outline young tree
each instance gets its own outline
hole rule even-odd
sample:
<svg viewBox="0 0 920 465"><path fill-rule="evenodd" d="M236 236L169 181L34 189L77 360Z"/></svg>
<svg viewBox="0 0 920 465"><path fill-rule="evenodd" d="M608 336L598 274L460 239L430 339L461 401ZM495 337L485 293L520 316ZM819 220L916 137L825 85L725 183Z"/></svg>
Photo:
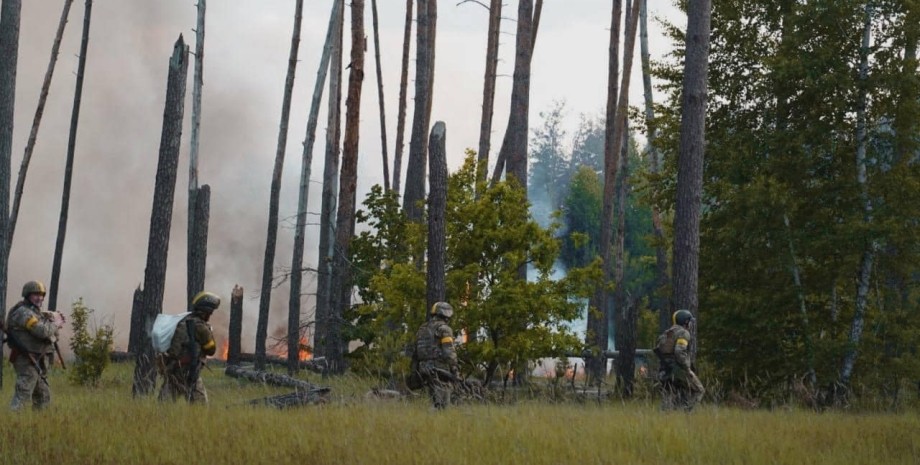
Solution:
<svg viewBox="0 0 920 465"><path fill-rule="evenodd" d="M72 176L75 152L77 130L81 103L89 36L89 32L91 20L92 0L86 0L84 14L84 18L79 60L71 119L63 185L61 207L50 282L47 309L57 309L57 299L59 288L60 271L67 226Z"/></svg>
<svg viewBox="0 0 920 465"><path fill-rule="evenodd" d="M153 390L156 375L153 364L153 350L147 328L151 328L156 316L162 312L162 304L165 286L168 249L182 130L188 65L188 47L180 35L174 46L174 50L169 62L165 108L153 200L148 244L147 261L144 274L143 297L143 329L140 333L132 390L135 396L148 394Z"/></svg>
<svg viewBox="0 0 920 465"><path fill-rule="evenodd" d="M291 96L293 89L299 46L303 4L303 0L297 0L295 6L294 24L282 104L282 113L270 192L269 213L267 231L266 247L264 257L255 349L255 368L262 371L265 367L266 359L266 342L272 285L274 278L274 261L277 239L279 201L282 175L286 147Z"/></svg>
<svg viewBox="0 0 920 465"><path fill-rule="evenodd" d="M333 260L330 302L330 322L327 342L329 351L327 357L331 373L342 374L345 369L345 355L348 350L348 341L343 338L343 315L350 306L353 285L351 268L348 262L350 246L355 229L356 187L357 176L361 94L364 74L365 33L363 16L364 6L363 0L353 0L351 4L352 12L351 22L352 44L348 91L346 102L346 117L339 194L339 204L336 223L335 248Z"/></svg>
<svg viewBox="0 0 920 465"><path fill-rule="evenodd" d="M318 114L333 46L335 31L342 6L340 2L334 2L331 13L325 42L316 79L306 131L305 140L303 144L302 165L291 271L288 323L287 351L288 355L288 372L293 375L300 369L300 322L304 243L313 150Z"/></svg>

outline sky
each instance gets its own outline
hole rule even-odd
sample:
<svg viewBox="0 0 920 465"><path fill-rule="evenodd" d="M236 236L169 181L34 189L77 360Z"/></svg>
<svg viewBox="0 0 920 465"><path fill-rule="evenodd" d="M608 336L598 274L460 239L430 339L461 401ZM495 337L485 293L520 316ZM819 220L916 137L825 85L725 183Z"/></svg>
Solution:
<svg viewBox="0 0 920 465"><path fill-rule="evenodd" d="M193 52L195 48L196 1L192 0L96 0L93 5L66 238L58 296L59 308L79 298L96 311L96 322L115 325L117 351L126 349L133 292L143 281L166 86L167 64L180 33ZM218 338L226 334L230 291L236 283L245 289L243 351L252 352L267 225L270 182L278 138L284 84L293 26L295 0L211 0L207 4L198 182L211 186L211 198L206 288L224 297L224 305L211 319ZM7 309L17 301L23 284L32 279L49 282L58 223L85 2L74 1L29 170L10 258ZM564 99L569 134L573 133L580 114L602 115L605 107L611 0L545 0L531 70L530 129L540 124L539 114ZM461 165L465 149L478 146L488 11L476 2L439 1L432 120L445 122L448 167L452 172ZM280 203L281 221L275 267L290 267L299 184L307 118L333 0L306 0L290 117ZM11 191L15 184L64 0L23 1L16 89ZM185 270L189 142L193 67L190 63L185 120L173 212L163 312L185 312ZM373 185L383 183L380 128L369 1L365 21L368 44L361 106L358 205ZM392 163L405 10L405 0L378 0L378 5L389 158ZM508 1L503 9L492 138L493 164L507 124L513 68L516 3ZM323 101L313 155L304 265L313 268L316 263L326 115ZM651 59L661 58L671 47L654 18L663 17L684 28L687 20L669 0L649 1ZM281 336L285 331L289 289L283 284L273 292L268 336ZM643 101L637 41L629 101ZM410 61L405 147L407 153L412 117L414 59ZM314 276L305 275L303 308L312 318ZM349 52L350 8L346 8L345 61Z"/></svg>

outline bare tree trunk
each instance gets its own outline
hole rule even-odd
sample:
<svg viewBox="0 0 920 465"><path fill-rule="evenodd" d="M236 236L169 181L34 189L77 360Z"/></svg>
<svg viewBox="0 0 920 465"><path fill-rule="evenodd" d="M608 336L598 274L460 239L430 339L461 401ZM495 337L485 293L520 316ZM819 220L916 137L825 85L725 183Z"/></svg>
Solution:
<svg viewBox="0 0 920 465"><path fill-rule="evenodd" d="M242 323L243 317L243 301L244 291L242 287L235 285L231 293L230 314L228 333L227 360L227 365L240 365Z"/></svg>
<svg viewBox="0 0 920 465"><path fill-rule="evenodd" d="M153 390L156 375L153 364L153 349L150 342L149 333L156 316L162 312L162 302L165 289L168 249L182 131L188 66L188 49L181 35L175 44L169 64L165 107L150 225L147 258L144 276L143 293L143 323L134 374L133 395L146 395Z"/></svg>
<svg viewBox="0 0 920 465"><path fill-rule="evenodd" d="M620 0L612 0L610 38L608 50L608 86L605 127L604 170L604 189L599 249L603 262L605 278L596 291L593 301L596 306L596 312L589 312L587 323L586 343L594 354L607 350L609 337L608 324L611 314L610 296L604 287L606 283L613 282L611 248L613 233L613 217L615 186L619 162L618 158L619 152L618 147L614 145L617 106L619 69L619 43L622 9ZM602 357L586 360L586 370L590 377L596 380L603 380L606 369L606 359Z"/></svg>
<svg viewBox="0 0 920 465"><path fill-rule="evenodd" d="M493 110L494 106L500 31L502 0L491 0L489 11L489 18L486 59L480 131L477 170L477 180L485 183L488 172L488 164L492 126Z"/></svg>
<svg viewBox="0 0 920 465"><path fill-rule="evenodd" d="M420 221L423 213L420 203L425 196L424 178L426 169L427 135L430 121L429 102L432 97L432 90L430 86L432 80L430 74L433 70L432 46L429 42L431 38L429 8L433 0L417 0L417 31L415 97L415 101L405 188L403 200L403 208L406 212L409 219L413 221Z"/></svg>
<svg viewBox="0 0 920 465"><path fill-rule="evenodd" d="M198 181L198 161L200 134L201 104L203 81L203 70L205 26L206 0L198 0L197 9L195 61L192 94L192 107L189 170L188 200L187 249L187 301L190 302L197 293L203 290L205 277L206 244L200 244L196 242L199 234L196 230L200 222L200 218L197 212L199 190ZM207 223L202 227L207 228Z"/></svg>
<svg viewBox="0 0 920 465"><path fill-rule="evenodd" d="M8 276L9 245L11 238L9 219L9 199L15 94L21 9L21 0L3 0L0 9L0 243L6 247L0 255L0 322L6 319L6 295ZM2 363L0 363L0 387L2 387ZM3 352L2 344L0 344L0 360L2 360Z"/></svg>
<svg viewBox="0 0 920 465"><path fill-rule="evenodd" d="M427 275L427 303L426 308L431 308L433 304L446 299L445 271L446 237L446 212L448 175L446 161L446 127L442 121L437 121L432 129L429 141L429 163L430 167L429 180L428 213L428 252Z"/></svg>
<svg viewBox="0 0 920 465"><path fill-rule="evenodd" d="M270 192L270 198L266 245L263 265L260 295L260 301L255 348L256 359L255 368L262 371L265 367L266 341L270 308L274 266L277 239L279 202L282 174L286 147L291 98L294 82L299 46L302 17L303 0L297 0L295 7L295 17L283 98L281 120L279 127L279 133Z"/></svg>
<svg viewBox="0 0 920 465"><path fill-rule="evenodd" d="M688 4L688 24L686 36L685 67L682 88L682 106L679 153L678 157L677 194L675 212L672 280L673 284L671 310L688 309L699 321L698 300L699 231L705 144L705 123L708 87L707 83L710 36L711 0L696 0ZM695 349L690 356L695 360Z"/></svg>
<svg viewBox="0 0 920 465"><path fill-rule="evenodd" d="M330 373L342 374L346 368L344 357L347 350L347 342L343 337L344 312L351 304L352 281L349 260L350 245L355 229L356 185L357 175L361 93L364 74L364 57L365 45L363 16L364 12L364 0L352 0L352 44L348 91L346 102L346 119L339 193L339 206L336 224L336 236L331 289L331 323L329 330L327 359L330 364Z"/></svg>
<svg viewBox="0 0 920 465"><path fill-rule="evenodd" d="M326 340L329 334L331 294L330 286L332 278L333 247L335 234L335 222L338 184L339 158L341 131L340 113L341 101L342 50L344 7L340 5L335 27L330 74L327 128L319 243L314 342L314 351L317 357L325 357L328 353ZM344 4L344 0L335 1Z"/></svg>
<svg viewBox="0 0 920 465"><path fill-rule="evenodd" d="M204 290L209 227L210 207L210 188L207 183L195 189L194 224L192 230L194 234L190 238L188 248L189 266L188 270L189 278L188 282L190 286L187 290L191 292L192 296ZM191 302L191 296L188 301Z"/></svg>
<svg viewBox="0 0 920 465"><path fill-rule="evenodd" d="M644 106L647 129L647 151L649 159L650 171L653 175L659 173L659 154L655 142L657 138L657 126L654 114L653 95L648 37L647 10L647 0L643 0L640 12L640 43L644 93ZM668 264L667 251L664 242L664 236L660 212L656 206L652 204L652 223L656 254L655 282L654 293L650 303L651 308L659 313L659 332L663 332L671 325L669 309L666 300L662 295L668 284L669 279L667 274Z"/></svg>
<svg viewBox="0 0 920 465"><path fill-rule="evenodd" d="M372 0L372 7L373 29L375 49L376 74L378 87L378 100L380 111L381 143L383 165L384 187L386 191L390 190L389 162L388 158L386 130L385 107L380 52L380 43L378 29L378 23L377 4L376 0Z"/></svg>
<svg viewBox="0 0 920 465"><path fill-rule="evenodd" d="M515 64L511 101L511 107L506 131L499 154L499 160L505 160L508 177L516 179L520 186L526 191L527 181L527 158L529 102L530 92L530 68L533 51L533 39L532 35L533 17L533 0L519 0ZM495 174L500 174L497 164ZM497 181L493 174L493 184Z"/></svg>
<svg viewBox="0 0 920 465"><path fill-rule="evenodd" d="M412 0L407 0L405 21L400 84L397 123L397 128L393 175L393 190L398 193L400 189L400 178L403 149L403 139L405 127L406 109L406 94L408 74L408 65L411 40L412 18Z"/></svg>
<svg viewBox="0 0 920 465"><path fill-rule="evenodd" d="M302 166L295 233L291 273L288 325L288 372L293 375L299 370L301 294L302 288L303 260L306 220L313 153L318 115L334 40L334 36L338 18L341 8L341 2L334 2L330 18L313 94L306 132L302 157Z"/></svg>
<svg viewBox="0 0 920 465"><path fill-rule="evenodd" d="M856 160L857 168L857 182L860 189L866 230L870 230L873 222L873 206L868 190L867 163L867 113L868 91L867 87L872 20L872 3L868 2L865 8L865 16L861 52L861 59L859 72L860 86L858 103L856 136L857 144ZM846 400L841 397L847 394L858 353L858 348L863 330L872 268L879 246L877 240L871 237L865 237L865 246L857 273L856 292L854 305L855 309L845 354L839 376L838 385L842 388L842 392L838 392L838 400Z"/></svg>
<svg viewBox="0 0 920 465"><path fill-rule="evenodd" d="M77 130L78 125L88 45L92 6L92 0L86 0L79 61L71 120L67 155L64 176L63 190L55 250L54 254L47 309L57 309L57 299L59 288L59 281L63 249L66 236L72 176Z"/></svg>
<svg viewBox="0 0 920 465"><path fill-rule="evenodd" d="M513 82L511 104L512 109L509 115L509 122L496 163L490 183L493 187L500 179L502 174L505 170L511 156L520 157L520 155L512 155L515 150L505 150L509 142L509 137L513 137L512 145L520 145L522 136L524 149L523 153L524 165L523 171L525 182L521 184L526 190L527 135L529 128L527 117L529 110L529 93L530 65L535 45L537 28L539 24L543 4L542 0L537 0L535 9L531 7L532 0L519 1L517 42L516 48L515 68ZM515 107L525 103L523 121L521 121L521 115L516 113ZM528 32L524 33L529 38L522 38L522 28L526 28ZM522 8L533 12L522 15ZM528 25L522 26L520 22L522 17ZM521 123L523 123L523 137L521 133ZM522 60L526 54L526 65ZM527 43L531 49L526 50ZM511 173L510 166L507 173ZM523 80L526 73L526 82ZM510 128L514 127L513 134Z"/></svg>
<svg viewBox="0 0 920 465"><path fill-rule="evenodd" d="M129 333L129 341L127 350L129 354L134 355L140 353L141 334L144 329L143 291L139 285L135 290L133 294Z"/></svg>
<svg viewBox="0 0 920 465"><path fill-rule="evenodd" d="M49 92L50 86L56 63L64 30L68 19L73 0L65 0L61 16L51 50L51 54L41 90L38 103L19 172L9 223L8 250L11 246L18 217L19 210L24 190L24 185L32 154L36 143L38 131Z"/></svg>

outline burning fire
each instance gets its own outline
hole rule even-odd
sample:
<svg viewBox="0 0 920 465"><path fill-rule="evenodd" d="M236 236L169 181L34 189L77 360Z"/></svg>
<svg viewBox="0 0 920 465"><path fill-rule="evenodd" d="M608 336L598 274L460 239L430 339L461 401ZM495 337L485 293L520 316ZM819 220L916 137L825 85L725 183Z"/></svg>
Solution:
<svg viewBox="0 0 920 465"><path fill-rule="evenodd" d="M313 359L313 354L311 348L307 343L306 338L301 338L299 342L299 361L305 361ZM280 345L270 350L268 355L284 359L286 359L288 354L286 345ZM224 340L217 355L217 359L226 361L228 359L229 349L229 342Z"/></svg>

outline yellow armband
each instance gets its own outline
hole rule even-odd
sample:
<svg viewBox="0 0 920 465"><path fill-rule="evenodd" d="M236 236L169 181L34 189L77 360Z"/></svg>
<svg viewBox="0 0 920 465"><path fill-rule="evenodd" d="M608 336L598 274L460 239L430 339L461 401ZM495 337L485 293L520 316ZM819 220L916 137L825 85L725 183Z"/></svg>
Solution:
<svg viewBox="0 0 920 465"><path fill-rule="evenodd" d="M27 330L31 330L39 321L36 316L32 316L26 321L25 325L25 329Z"/></svg>
<svg viewBox="0 0 920 465"><path fill-rule="evenodd" d="M453 338L448 336L447 337L443 337L440 341L441 344L449 344L453 343Z"/></svg>
<svg viewBox="0 0 920 465"><path fill-rule="evenodd" d="M678 338L675 343L675 347L685 348L689 345L688 340L687 340L683 338Z"/></svg>

